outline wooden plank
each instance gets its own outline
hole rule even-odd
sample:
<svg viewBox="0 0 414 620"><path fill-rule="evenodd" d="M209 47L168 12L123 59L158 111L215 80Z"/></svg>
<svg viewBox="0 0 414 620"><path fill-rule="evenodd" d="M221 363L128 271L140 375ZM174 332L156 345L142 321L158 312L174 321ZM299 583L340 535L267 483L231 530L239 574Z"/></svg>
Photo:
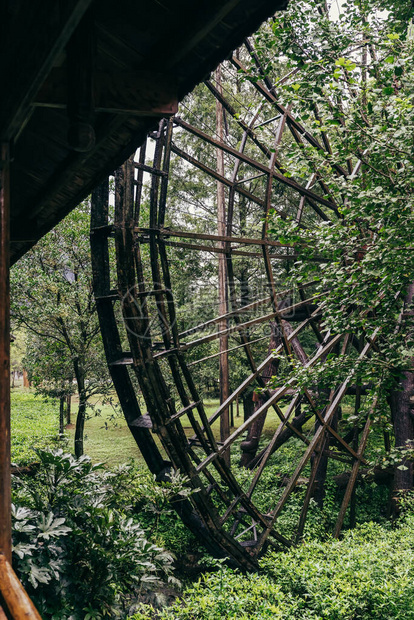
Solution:
<svg viewBox="0 0 414 620"><path fill-rule="evenodd" d="M0 554L0 602L4 613L0 618L5 617L15 620L42 620L33 603L6 558L4 554Z"/></svg>
<svg viewBox="0 0 414 620"><path fill-rule="evenodd" d="M215 234L201 233L181 230L179 231L167 228L152 228L136 227L134 232L152 235L160 235L165 238L172 237L184 238L200 240L208 240L216 242L221 242L236 243L244 245L259 245L257 246L267 245L272 247L285 248L295 248L299 246L290 244L284 244L275 240L267 238L252 238L240 236L231 236L224 234ZM219 175L219 180L222 179Z"/></svg>
<svg viewBox="0 0 414 620"><path fill-rule="evenodd" d="M11 485L10 462L10 297L9 274L9 227L10 205L9 169L10 157L9 147L8 143L2 143L0 155L0 301L0 435L0 550L6 559L11 563Z"/></svg>
<svg viewBox="0 0 414 620"><path fill-rule="evenodd" d="M238 3L238 0L229 0L225 2L221 2L211 11L206 14L201 10L198 11L198 21L192 27L191 34L180 48L171 51L171 56L166 59L167 66L173 66L185 57L186 54L188 53L213 31L218 24L225 19Z"/></svg>
<svg viewBox="0 0 414 620"><path fill-rule="evenodd" d="M300 194L335 211L337 207L332 202L320 196L314 192L299 184L291 178L286 177L253 159L245 155L221 141L215 139L184 121L180 117L175 118L176 123L194 135L235 157L240 159L254 168L267 174L271 173L276 180L296 191Z"/></svg>
<svg viewBox="0 0 414 620"><path fill-rule="evenodd" d="M357 479L362 457L366 447L370 430L372 418L372 414L373 414L378 402L378 398L375 398L374 402L367 418L358 450L358 458L354 461L351 473L344 496L342 504L338 515L333 537L338 538L340 534L348 505L351 499Z"/></svg>
<svg viewBox="0 0 414 620"><path fill-rule="evenodd" d="M108 221L109 199L109 180L107 179L93 191L91 205L91 251L93 278L93 284L97 309L106 357L108 362L122 358L122 348L113 306L113 299L104 297L110 288L110 272L108 242L108 235L104 232L109 229ZM165 467L164 461L148 428L137 425L137 421L141 416L139 404L126 365L108 366L122 409L125 418L132 435L145 460L151 472L158 475Z"/></svg>
<svg viewBox="0 0 414 620"><path fill-rule="evenodd" d="M99 111L146 116L170 116L176 114L178 108L177 83L170 77L162 73L140 70L135 72L121 72L117 73L95 72L93 76L93 93L95 110ZM33 106L63 109L66 108L68 97L68 90L66 78L66 70L61 68L54 68L34 98Z"/></svg>
<svg viewBox="0 0 414 620"><path fill-rule="evenodd" d="M34 2L23 0L5 39L1 44L5 51L1 65L2 74L3 92L0 102L0 137L4 140L9 140L16 136L29 117L32 100L49 73L56 58L62 52L91 2L91 0L67 0L60 2L53 0L42 0L42 2Z"/></svg>
<svg viewBox="0 0 414 620"><path fill-rule="evenodd" d="M67 139L70 148L79 152L89 152L95 147L96 137L94 126L95 122L94 97L93 79L96 57L95 16L94 11L88 10L66 46L66 68L61 75L60 82L66 86L66 95L65 99L67 116L69 123Z"/></svg>
<svg viewBox="0 0 414 620"><path fill-rule="evenodd" d="M290 112L287 113L287 118L289 126L304 136L309 143L315 148L319 150L325 150L323 146L298 122ZM269 89L269 85L264 86L259 80L251 83L261 95L269 102L274 105L277 110L283 115L287 112L286 108L278 102L273 92ZM231 61L238 71L243 72L248 76L249 72L236 56L232 55ZM337 164L334 164L334 168L342 175L347 176L346 172L342 167ZM332 205L331 206L336 210L336 206Z"/></svg>

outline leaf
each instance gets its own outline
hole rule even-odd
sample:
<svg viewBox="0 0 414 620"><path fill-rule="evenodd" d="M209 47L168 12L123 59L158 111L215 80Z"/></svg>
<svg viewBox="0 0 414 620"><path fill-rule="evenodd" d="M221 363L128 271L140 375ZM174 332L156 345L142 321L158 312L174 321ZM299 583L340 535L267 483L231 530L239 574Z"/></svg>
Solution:
<svg viewBox="0 0 414 620"><path fill-rule="evenodd" d="M31 564L30 567L30 571L29 580L32 584L34 588L38 587L39 583L48 584L51 580L51 575L49 571L46 567L41 567Z"/></svg>
<svg viewBox="0 0 414 620"><path fill-rule="evenodd" d="M62 524L66 521L64 518L58 518L54 519L54 514L51 512L46 516L42 514L37 524L40 531L39 538L43 538L46 540L53 537L64 536L73 530L69 527Z"/></svg>

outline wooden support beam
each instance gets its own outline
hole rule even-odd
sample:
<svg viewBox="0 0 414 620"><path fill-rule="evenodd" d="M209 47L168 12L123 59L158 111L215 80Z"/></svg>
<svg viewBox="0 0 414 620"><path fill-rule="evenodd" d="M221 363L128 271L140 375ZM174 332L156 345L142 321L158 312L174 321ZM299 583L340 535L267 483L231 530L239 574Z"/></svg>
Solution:
<svg viewBox="0 0 414 620"><path fill-rule="evenodd" d="M4 554L0 554L0 619L5 618L15 620L42 620L39 614L12 568L10 563L6 558Z"/></svg>
<svg viewBox="0 0 414 620"><path fill-rule="evenodd" d="M229 370L228 349L229 335L227 331L228 323L225 317L228 313L229 304L227 259L225 254L221 253L218 257L218 293L219 313L222 317L218 325L219 337L219 347L221 355L219 357L219 378L220 404L226 401L229 395ZM217 181L217 228L218 236L225 236L227 227L225 185ZM219 100L216 98L216 133L220 141L224 141L224 110ZM220 438L222 442L228 439L230 432L230 425L229 408L224 408L220 417ZM224 178L224 153L222 149L216 148L216 168L219 175ZM216 70L215 75L219 91L222 91L221 80L221 65ZM230 451L223 455L228 466L230 466ZM220 249L225 250L227 245L222 241L218 243Z"/></svg>
<svg viewBox="0 0 414 620"><path fill-rule="evenodd" d="M217 140L186 122L177 116L175 120L177 124L206 142L243 161L259 171L272 175L274 179L296 191L300 194L310 199L315 202L323 205L335 211L337 210L336 205L330 201L320 196L314 192L299 184L291 178L286 177L265 165L245 155L221 141Z"/></svg>
<svg viewBox="0 0 414 620"><path fill-rule="evenodd" d="M217 242L222 241L230 243L236 243L250 245L268 245L272 247L283 247L294 248L298 246L290 244L284 244L276 240L259 238L250 238L239 236L231 236L224 234L216 234L200 233L181 230L181 231L174 230L167 228L147 228L137 227L134 229L136 233L153 234L158 234L162 235L166 238L172 236L172 237L187 238L199 240L209 240Z"/></svg>
<svg viewBox="0 0 414 620"><path fill-rule="evenodd" d="M11 562L11 485L10 462L10 297L9 274L9 258L10 254L9 233L10 201L10 186L9 167L10 159L9 147L8 143L2 143L0 154L0 552L4 554L7 561Z"/></svg>
<svg viewBox="0 0 414 620"><path fill-rule="evenodd" d="M93 11L89 10L82 19L67 46L67 68L66 73L62 75L62 82L67 87L66 103L69 122L68 143L71 149L81 152L88 152L94 148L96 140L94 125L95 114L93 80L95 60L95 23Z"/></svg>
<svg viewBox="0 0 414 620"><path fill-rule="evenodd" d="M269 89L269 85L265 85L259 81L252 81L252 84L257 91L282 114L285 114L287 110L284 106L279 103L273 92ZM287 115L287 119L289 126L298 132L315 148L321 151L325 150L323 146L315 139L313 135L308 132L295 118L290 112ZM238 71L245 73L245 75L249 76L249 71L240 61L235 55L233 55L231 61ZM338 165L336 163L333 167L340 174L347 177L347 171Z"/></svg>
<svg viewBox="0 0 414 620"><path fill-rule="evenodd" d="M39 3L28 0L22 0L19 10L12 21L8 30L6 39L2 41L3 57L1 64L3 91L0 100L0 138L7 141L15 138L30 116L32 100L39 88L45 80L59 54L63 51L92 0L67 0L60 2L53 0L43 0Z"/></svg>
<svg viewBox="0 0 414 620"><path fill-rule="evenodd" d="M121 72L117 73L95 72L93 76L93 96L95 110L123 114L136 114L140 116L170 116L175 114L178 109L177 85L175 80L165 74L141 70L132 73ZM56 68L51 71L49 76L35 96L33 106L65 109L68 97L68 89L66 77L66 68Z"/></svg>

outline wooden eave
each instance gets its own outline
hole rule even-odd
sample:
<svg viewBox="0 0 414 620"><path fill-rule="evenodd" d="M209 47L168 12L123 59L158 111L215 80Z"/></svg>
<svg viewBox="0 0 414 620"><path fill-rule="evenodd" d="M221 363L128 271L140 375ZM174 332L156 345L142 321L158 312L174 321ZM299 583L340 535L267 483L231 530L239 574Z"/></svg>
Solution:
<svg viewBox="0 0 414 620"><path fill-rule="evenodd" d="M156 126L160 117L174 113L177 103L268 17L286 4L286 0L212 0L208 1L170 0L64 0L23 0L12 2L0 1L2 94L0 98L0 139L11 144L11 263L15 261L83 199L87 196L103 177L119 166L142 142L149 130ZM67 138L69 122L66 107L68 95L67 51L87 16L93 23L95 56L93 65L95 146L86 152L71 150Z"/></svg>

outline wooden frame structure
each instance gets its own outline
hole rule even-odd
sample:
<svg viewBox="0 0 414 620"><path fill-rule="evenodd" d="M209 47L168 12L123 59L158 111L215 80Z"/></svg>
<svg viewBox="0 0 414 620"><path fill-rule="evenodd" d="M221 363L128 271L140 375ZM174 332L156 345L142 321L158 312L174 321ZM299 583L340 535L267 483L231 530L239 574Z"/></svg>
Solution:
<svg viewBox="0 0 414 620"><path fill-rule="evenodd" d="M377 349L378 333L358 339L350 334L335 334L321 330L320 323L323 312L312 292L312 284L281 292L277 283L277 264L295 258L295 249L269 238L268 217L271 208L284 217L286 211L274 198L280 188L289 192L288 211L301 227L338 217L338 207L323 180L316 171L304 186L286 174L277 152L286 131L299 145L308 143L321 150L329 150L329 143L320 144L297 120L292 111L281 104L248 40L245 46L262 77L251 86L273 111L273 143L270 148L257 133L258 113L252 114L249 122L241 119L229 97L211 80L205 83L213 97L242 132L239 148L180 117L162 121L157 132L149 137L155 142L152 166L147 163L145 145L118 170L115 176L115 213L113 219L109 215L107 182L93 192L91 236L96 299L109 367L130 429L152 472L161 478L173 467L187 474L195 491L189 502L176 505L185 522L214 552L231 558L235 564L247 569L257 568L257 560L269 544L281 549L297 543L303 534L310 505L329 463L341 464L348 471L346 486L333 534L339 537L349 506L352 520L355 510L355 490L361 465L367 464L364 455L376 401L360 425L347 432L338 429L338 416L345 396L350 397L357 418L365 387L353 384L353 373L329 389L323 407L314 398L315 385L303 388L293 379L271 391L265 385L275 370L275 353L308 369L324 361L331 352L361 360ZM179 333L169 254L176 247L225 258L228 272L228 311L183 332ZM170 157L178 156L190 170L194 168L227 189L225 234L201 233L168 225ZM190 351L229 334L237 336L237 346L214 354L220 357L237 349L244 352L248 370L244 379L223 401L209 418L192 373ZM291 471L282 480L268 507L255 500L264 471L274 454L290 438L295 438L299 446ZM243 306L237 296L233 263L239 257L260 258L268 295ZM252 415L219 441L215 436L214 424L240 395L250 388L260 388L260 397ZM242 197L257 208L263 220L259 235L236 235L233 218L236 197ZM249 449L254 442L254 454L249 460L250 478L241 482L230 466L230 452L246 432ZM178 144L182 135L192 136L201 148L217 149L227 157L226 172L209 165ZM306 487L297 526L287 534L282 517L298 488L303 488L305 472ZM253 325L272 323L276 334L265 354L256 348L250 332ZM281 422L256 453L265 417L272 409ZM313 333L316 347L311 355L301 341L303 333ZM149 210L144 208L143 175L150 175ZM110 246L114 241L118 276L112 284ZM337 175L357 174L360 163L352 171L336 164ZM238 71L246 71L237 54L230 61ZM246 180L262 178L256 189L246 189ZM144 399L146 413L137 395L136 380ZM215 326L219 328L198 337L192 335ZM247 312L260 310L259 314L248 320ZM119 301L122 308L123 324L119 321ZM127 337L130 351L122 349Z"/></svg>
<svg viewBox="0 0 414 620"><path fill-rule="evenodd" d="M0 605L0 616L14 619L39 617L11 570L10 476L9 267L90 193L91 189L141 144L149 130L157 125L160 117L174 113L178 102L235 47L264 20L277 10L284 8L284 0L259 0L253 5L247 0L180 1L84 0L57 2L50 0L0 0L0 71L2 86L0 101L0 477Z"/></svg>

